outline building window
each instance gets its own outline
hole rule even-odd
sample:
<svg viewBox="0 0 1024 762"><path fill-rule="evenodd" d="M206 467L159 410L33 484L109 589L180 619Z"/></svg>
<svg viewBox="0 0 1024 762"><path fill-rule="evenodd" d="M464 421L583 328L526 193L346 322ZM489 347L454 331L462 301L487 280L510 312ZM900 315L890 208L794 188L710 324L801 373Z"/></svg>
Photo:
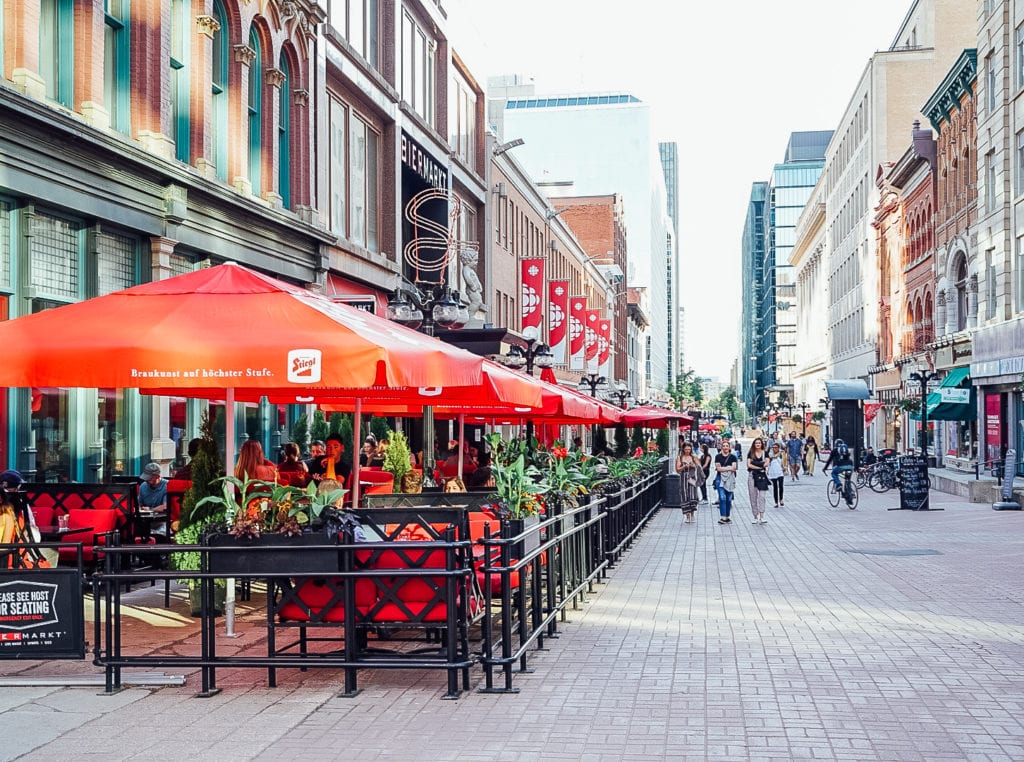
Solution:
<svg viewBox="0 0 1024 762"><path fill-rule="evenodd" d="M997 103L997 82L995 66L996 64L994 53L989 53L985 60L986 74L987 104L988 110L990 114L995 111Z"/></svg>
<svg viewBox="0 0 1024 762"><path fill-rule="evenodd" d="M449 143L455 154L471 167L475 167L475 147L477 97L465 79L456 72L452 78L452 88L449 93Z"/></svg>
<svg viewBox="0 0 1024 762"><path fill-rule="evenodd" d="M434 94L436 63L436 43L407 11L403 11L401 43L401 97L432 127L434 123Z"/></svg>
<svg viewBox="0 0 1024 762"><path fill-rule="evenodd" d="M45 83L46 97L59 103L68 108L73 108L74 94L74 0L40 0L39 9L39 48L40 52L39 65L39 72Z"/></svg>
<svg viewBox="0 0 1024 762"><path fill-rule="evenodd" d="M1014 79L1016 89L1024 88L1024 23L1016 28L1015 33L1015 64Z"/></svg>
<svg viewBox="0 0 1024 762"><path fill-rule="evenodd" d="M221 0L213 0L213 15L221 27L213 33L211 61L212 111L210 127L212 135L213 153L213 161L216 171L216 176L223 181L228 181L228 134L229 78L229 47L227 16Z"/></svg>
<svg viewBox="0 0 1024 762"><path fill-rule="evenodd" d="M263 88L263 65L260 41L255 29L251 29L248 46L255 52L255 56L249 66L248 77L248 171L253 194L261 196L262 134L263 120L262 108Z"/></svg>
<svg viewBox="0 0 1024 762"><path fill-rule="evenodd" d="M31 268L30 282L40 299L61 302L71 302L81 298L80 287L80 258L82 227L81 223L36 211L31 217L31 234L29 248Z"/></svg>
<svg viewBox="0 0 1024 762"><path fill-rule="evenodd" d="M954 285L956 292L956 306L957 310L956 329L958 332L966 329L967 325L968 300L967 283L967 266L965 258L961 258L956 271L956 281Z"/></svg>
<svg viewBox="0 0 1024 762"><path fill-rule="evenodd" d="M986 296L986 304L985 315L987 320L993 319L996 314L996 295L997 291L995 259L995 248L989 248L985 254L985 272L986 282L985 286Z"/></svg>
<svg viewBox="0 0 1024 762"><path fill-rule="evenodd" d="M286 209L291 208L291 125L290 121L291 111L291 85L289 65L284 55L280 59L279 69L282 73L279 98L278 141L279 158L278 163L278 192L282 199L282 204Z"/></svg>
<svg viewBox="0 0 1024 762"><path fill-rule="evenodd" d="M996 209L996 198L997 194L996 185L996 172L995 155L994 150L989 152L985 156L985 205L986 211L991 212Z"/></svg>
<svg viewBox="0 0 1024 762"><path fill-rule="evenodd" d="M96 235L97 297L130 287L136 284L136 267L137 239L118 233L100 230Z"/></svg>
<svg viewBox="0 0 1024 762"><path fill-rule="evenodd" d="M378 45L379 15L378 0L331 0L329 14L329 22L349 43L353 50L362 57L375 69L379 68L378 55Z"/></svg>
<svg viewBox="0 0 1024 762"><path fill-rule="evenodd" d="M331 110L331 170L330 174L331 204L331 230L372 251L379 247L379 190L378 181L380 136L373 126L358 116L347 105L332 99Z"/></svg>
<svg viewBox="0 0 1024 762"><path fill-rule="evenodd" d="M129 40L130 0L105 0L104 75L104 100L110 116L110 124L113 129L126 134L130 134L130 55Z"/></svg>
<svg viewBox="0 0 1024 762"><path fill-rule="evenodd" d="M1017 278L1017 292L1016 297L1017 311L1024 311L1024 235L1017 237L1015 243L1016 268Z"/></svg>
<svg viewBox="0 0 1024 762"><path fill-rule="evenodd" d="M175 157L180 161L190 163L190 82L188 64L190 48L191 10L191 0L171 0L170 27L171 54L169 59L170 69L170 83L171 137L175 144Z"/></svg>
<svg viewBox="0 0 1024 762"><path fill-rule="evenodd" d="M12 249L11 242L11 203L0 199L0 288L11 289L11 253ZM6 312L1 312L0 320L6 319Z"/></svg>

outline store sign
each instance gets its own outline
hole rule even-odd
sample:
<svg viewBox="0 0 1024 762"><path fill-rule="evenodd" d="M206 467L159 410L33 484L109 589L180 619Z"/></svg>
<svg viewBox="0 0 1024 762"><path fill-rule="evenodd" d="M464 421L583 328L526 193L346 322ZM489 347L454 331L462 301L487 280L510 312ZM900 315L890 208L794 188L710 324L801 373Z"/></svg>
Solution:
<svg viewBox="0 0 1024 762"><path fill-rule="evenodd" d="M448 173L446 168L439 163L413 139L403 132L401 136L401 162L430 186L439 189L448 189Z"/></svg>
<svg viewBox="0 0 1024 762"><path fill-rule="evenodd" d="M83 659L85 655L85 643L81 573L77 570L52 569L41 571L8 570L0 571L0 659Z"/></svg>
<svg viewBox="0 0 1024 762"><path fill-rule="evenodd" d="M969 403L970 397L970 390L958 388L939 388L938 391L940 397L940 401L946 403L961 404L965 404Z"/></svg>
<svg viewBox="0 0 1024 762"><path fill-rule="evenodd" d="M342 303L354 308L374 314L376 313L377 300L373 294L362 294L358 295L334 295L330 296L331 301Z"/></svg>
<svg viewBox="0 0 1024 762"><path fill-rule="evenodd" d="M1019 375L1024 373L1024 356L1020 356L996 360L970 363L971 375L974 378L997 376L1002 375Z"/></svg>

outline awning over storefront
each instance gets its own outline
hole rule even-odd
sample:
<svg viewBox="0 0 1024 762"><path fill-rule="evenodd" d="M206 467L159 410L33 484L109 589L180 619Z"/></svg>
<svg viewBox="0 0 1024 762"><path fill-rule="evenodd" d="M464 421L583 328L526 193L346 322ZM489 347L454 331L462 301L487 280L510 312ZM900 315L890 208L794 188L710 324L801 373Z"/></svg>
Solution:
<svg viewBox="0 0 1024 762"><path fill-rule="evenodd" d="M970 369L965 366L951 369L935 391L930 393L927 398L927 413L929 420L958 421L975 420L977 407L976 394L970 383ZM919 419L920 415L911 415L915 419Z"/></svg>
<svg viewBox="0 0 1024 762"><path fill-rule="evenodd" d="M826 393L828 398L833 401L842 400L860 400L869 399L871 395L866 382L861 379L845 379L841 380L829 380L825 381Z"/></svg>

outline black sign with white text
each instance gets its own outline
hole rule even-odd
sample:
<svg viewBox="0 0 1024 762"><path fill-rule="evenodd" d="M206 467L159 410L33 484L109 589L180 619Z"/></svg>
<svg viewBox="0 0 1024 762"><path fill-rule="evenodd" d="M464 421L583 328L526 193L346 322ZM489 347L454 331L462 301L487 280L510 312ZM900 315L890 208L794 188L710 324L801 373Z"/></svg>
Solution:
<svg viewBox="0 0 1024 762"><path fill-rule="evenodd" d="M85 659L85 640L81 573L77 570L48 569L44 570L0 570L0 659Z"/></svg>
<svg viewBox="0 0 1024 762"><path fill-rule="evenodd" d="M899 458L899 472L900 510L929 510L929 485L927 461L925 457L904 455Z"/></svg>

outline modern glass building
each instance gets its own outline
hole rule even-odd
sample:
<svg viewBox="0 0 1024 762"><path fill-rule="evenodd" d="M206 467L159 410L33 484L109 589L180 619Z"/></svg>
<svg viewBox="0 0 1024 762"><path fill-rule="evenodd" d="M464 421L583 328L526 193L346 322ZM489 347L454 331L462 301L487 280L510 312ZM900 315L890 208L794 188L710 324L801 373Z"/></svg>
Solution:
<svg viewBox="0 0 1024 762"><path fill-rule="evenodd" d="M667 210L672 224L672 237L666 236L666 284L668 325L668 377L671 383L684 369L682 304L676 305L677 278L675 263L677 259L676 253L679 247L678 206L678 167L677 142L659 142L658 146L662 169L665 181ZM672 321L676 321L675 326L671 325Z"/></svg>
<svg viewBox="0 0 1024 762"><path fill-rule="evenodd" d="M742 371L738 392L748 411L753 415L764 406L764 386L759 325L759 307L762 300L764 252L764 209L768 183L764 181L757 181L752 184L744 226L742 242L742 281L743 287L742 302L740 367Z"/></svg>
<svg viewBox="0 0 1024 762"><path fill-rule="evenodd" d="M793 372L795 365L796 307L796 289L794 273L789 261L795 242L796 225L824 168L825 151L833 133L828 131L792 132L782 164L776 164L768 183L764 209L764 240L763 263L760 274L762 298L756 312L759 347L759 385L767 394L767 399L773 400L783 397L793 402Z"/></svg>

